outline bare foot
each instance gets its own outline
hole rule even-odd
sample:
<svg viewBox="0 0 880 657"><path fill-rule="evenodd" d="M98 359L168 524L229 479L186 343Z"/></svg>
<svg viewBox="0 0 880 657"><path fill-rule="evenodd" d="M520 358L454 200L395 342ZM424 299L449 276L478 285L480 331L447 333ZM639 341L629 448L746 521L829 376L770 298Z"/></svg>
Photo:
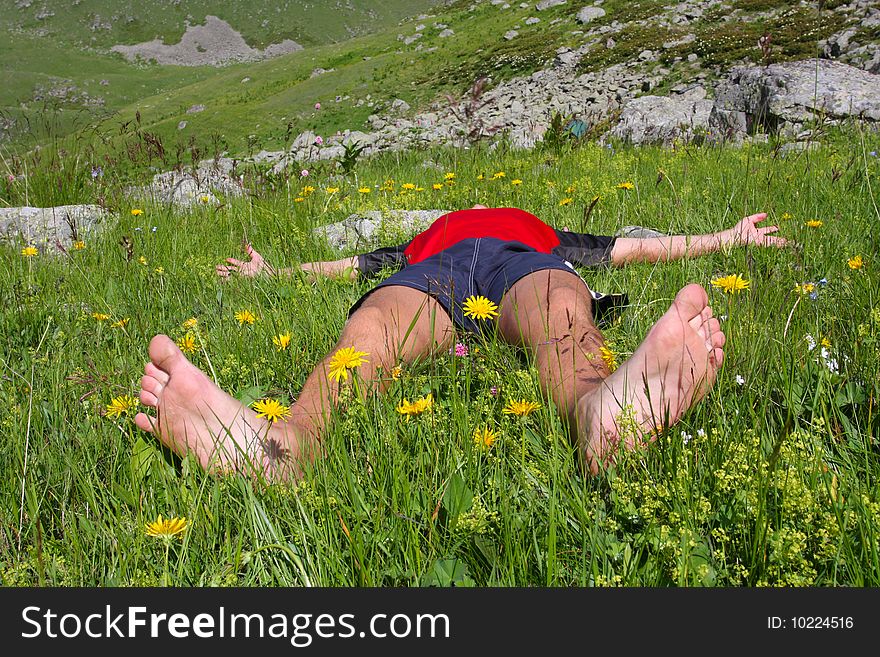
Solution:
<svg viewBox="0 0 880 657"><path fill-rule="evenodd" d="M712 387L723 359L723 347L726 339L708 304L708 297L702 286L691 284L680 290L670 308L650 330L631 358L612 374L595 390L584 395L578 402L578 425L581 429L580 444L590 471L596 475L601 464L606 465L611 462L620 442L632 450L638 442L652 439L659 427L672 425Z"/></svg>
<svg viewBox="0 0 880 657"><path fill-rule="evenodd" d="M281 423L272 425L219 388L200 370L189 362L174 342L164 335L157 335L151 341L149 348L150 362L145 367L145 375L141 381L140 401L145 405L157 409L157 418L141 412L134 418L138 428L155 434L163 444L181 456L190 453L194 454L203 468L222 471L235 471L284 478L295 474L296 440L288 425Z"/></svg>

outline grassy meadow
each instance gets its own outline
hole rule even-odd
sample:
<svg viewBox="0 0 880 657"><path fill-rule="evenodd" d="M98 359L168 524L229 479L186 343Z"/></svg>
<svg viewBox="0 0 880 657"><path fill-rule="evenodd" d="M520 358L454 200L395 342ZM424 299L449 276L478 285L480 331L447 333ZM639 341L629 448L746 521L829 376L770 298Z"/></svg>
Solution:
<svg viewBox="0 0 880 657"><path fill-rule="evenodd" d="M880 263L877 259L880 136L852 126L823 136L820 149L784 153L777 143L636 148L591 143L526 151L477 146L386 155L361 162L345 177L326 162L277 177L255 168L243 171L250 195L182 210L156 205L125 191L138 172L121 154L94 179L90 154L74 144L63 154L3 158L2 205L101 202L112 212L104 233L27 257L24 242L0 247L0 483L0 580L4 585L365 586L678 586L879 585L880 581L880 467L878 457L880 378ZM268 398L291 404L313 365L333 346L350 306L373 282L295 278L218 281L213 266L240 253L244 236L276 266L341 256L313 237L313 228L371 208L464 208L476 203L527 209L555 226L606 235L633 223L680 234L725 229L747 214L764 210L798 246L783 250L737 249L679 263L581 271L595 290L629 292L632 306L604 332L618 361L625 361L683 284L703 283L728 338L723 369L709 396L648 448L626 455L599 477L586 477L559 417L541 393L526 355L490 337L459 336L467 355L446 354L404 367L385 396L362 400L346 387L325 440L326 454L296 484L274 484L242 477L204 474L192 460L173 458L132 423L137 406L112 414L113 399L136 396L150 338L160 332L193 347L189 358L245 404ZM144 530L159 515L189 520L180 540L158 541ZM733 273L749 281L748 289L728 295L710 282ZM432 409L407 419L396 407L432 394ZM523 417L502 413L508 402L522 399L540 404L538 410ZM404 236L389 222L382 239L390 244ZM474 433L490 430L492 445L475 443ZM256 316L253 325L235 320L242 309ZM272 338L289 332L292 340L281 350Z"/></svg>

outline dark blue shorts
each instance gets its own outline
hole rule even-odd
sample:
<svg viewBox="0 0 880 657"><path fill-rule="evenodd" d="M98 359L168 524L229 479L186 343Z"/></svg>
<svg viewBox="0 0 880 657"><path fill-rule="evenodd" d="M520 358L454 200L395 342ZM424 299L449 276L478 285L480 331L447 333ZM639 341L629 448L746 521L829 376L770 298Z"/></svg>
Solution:
<svg viewBox="0 0 880 657"><path fill-rule="evenodd" d="M503 296L518 280L531 273L544 270L563 270L578 276L573 267L563 259L555 255L537 252L533 248L518 242L505 241L493 238L473 238L464 240L421 262L406 267L383 281L359 300L349 312L354 312L371 292L382 287L398 285L417 289L436 299L450 316L457 327L477 333L494 323L465 317L462 305L470 296L483 296L499 306Z"/></svg>

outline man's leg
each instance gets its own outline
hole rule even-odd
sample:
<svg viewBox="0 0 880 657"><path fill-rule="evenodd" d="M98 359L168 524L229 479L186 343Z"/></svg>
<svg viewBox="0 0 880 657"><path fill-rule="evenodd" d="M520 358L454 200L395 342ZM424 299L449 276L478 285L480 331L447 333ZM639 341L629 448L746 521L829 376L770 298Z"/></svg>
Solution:
<svg viewBox="0 0 880 657"><path fill-rule="evenodd" d="M338 348L351 347L367 353L367 361L356 373L367 382L372 381L380 364L387 373L398 360L410 362L452 342L453 326L448 315L435 300L416 290L399 286L388 286L375 290L348 320L336 347L315 369L308 378L288 421L269 424L218 387L200 370L188 361L177 346L166 336L158 335L150 342L150 359L141 382L140 399L145 405L157 409L155 417L140 412L135 418L137 427L156 434L162 443L180 455L193 453L203 467L262 473L274 478L295 478L300 472L299 462L319 455L320 443L331 408L338 394L338 384L329 379L328 363Z"/></svg>
<svg viewBox="0 0 880 657"><path fill-rule="evenodd" d="M523 277L510 288L502 299L499 320L499 334L509 343L523 347L533 354L541 387L552 400L561 414L574 426L576 419L577 401L610 374L608 366L601 356L600 348L604 346L604 339L592 320L592 298L584 282L574 273L561 270L542 270Z"/></svg>
<svg viewBox="0 0 880 657"><path fill-rule="evenodd" d="M357 375L366 382L381 391L388 385L388 377L397 363L409 363L441 349L448 349L453 342L455 329L448 314L435 299L416 289L397 285L378 288L368 296L347 322L337 343L327 356L318 364L307 379L297 402L292 411L292 419L317 438L324 432L329 415L338 395L338 385L329 379L331 357L339 350L350 347L366 353L366 363L358 368ZM381 367L382 377L377 379L377 370Z"/></svg>
<svg viewBox="0 0 880 657"><path fill-rule="evenodd" d="M657 426L674 424L712 385L722 362L725 337L712 313L705 290L697 285L688 285L679 292L670 308L652 328L633 356L611 375L601 356L602 336L592 321L591 298L583 282L573 274L560 270L535 272L521 279L503 297L499 328L502 336L511 343L524 346L534 354L540 383L569 422L591 472L597 473L600 463L608 463L621 440L628 449L634 447L636 441L652 435Z"/></svg>

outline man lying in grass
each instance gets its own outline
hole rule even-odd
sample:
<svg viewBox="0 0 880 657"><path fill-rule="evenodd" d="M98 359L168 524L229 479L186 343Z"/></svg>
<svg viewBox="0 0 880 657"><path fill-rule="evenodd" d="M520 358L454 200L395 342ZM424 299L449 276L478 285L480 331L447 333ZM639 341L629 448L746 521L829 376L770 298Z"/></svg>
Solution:
<svg viewBox="0 0 880 657"><path fill-rule="evenodd" d="M161 334L152 339L140 393L142 403L157 410L155 417L140 412L135 419L139 428L156 434L162 443L180 455L192 452L204 468L260 474L273 478L297 478L302 461L316 457L341 384L354 366L368 387L381 391L388 383L379 373L450 348L456 329L476 332L492 327L503 340L526 349L533 356L542 389L566 420L592 474L610 461L619 447L630 449L652 437L659 427L675 424L712 386L723 359L724 335L701 286L692 284L680 289L668 311L654 325L630 359L612 373L602 356L603 338L594 320L610 299L594 293L571 266L622 265L633 262L661 262L707 254L726 247L743 245L784 246L787 240L773 235L777 226L757 227L767 214L750 215L727 230L700 236L668 236L645 239L603 237L555 230L521 209L491 209L479 205L444 215L408 243L337 261L302 264L290 270L275 270L248 244L246 262L230 258L216 269L222 278L234 273L245 276L300 271L329 276L372 274L389 264L402 269L380 283L354 305L336 346L310 373L288 419L270 423L217 387L205 374L188 361L172 340Z"/></svg>

